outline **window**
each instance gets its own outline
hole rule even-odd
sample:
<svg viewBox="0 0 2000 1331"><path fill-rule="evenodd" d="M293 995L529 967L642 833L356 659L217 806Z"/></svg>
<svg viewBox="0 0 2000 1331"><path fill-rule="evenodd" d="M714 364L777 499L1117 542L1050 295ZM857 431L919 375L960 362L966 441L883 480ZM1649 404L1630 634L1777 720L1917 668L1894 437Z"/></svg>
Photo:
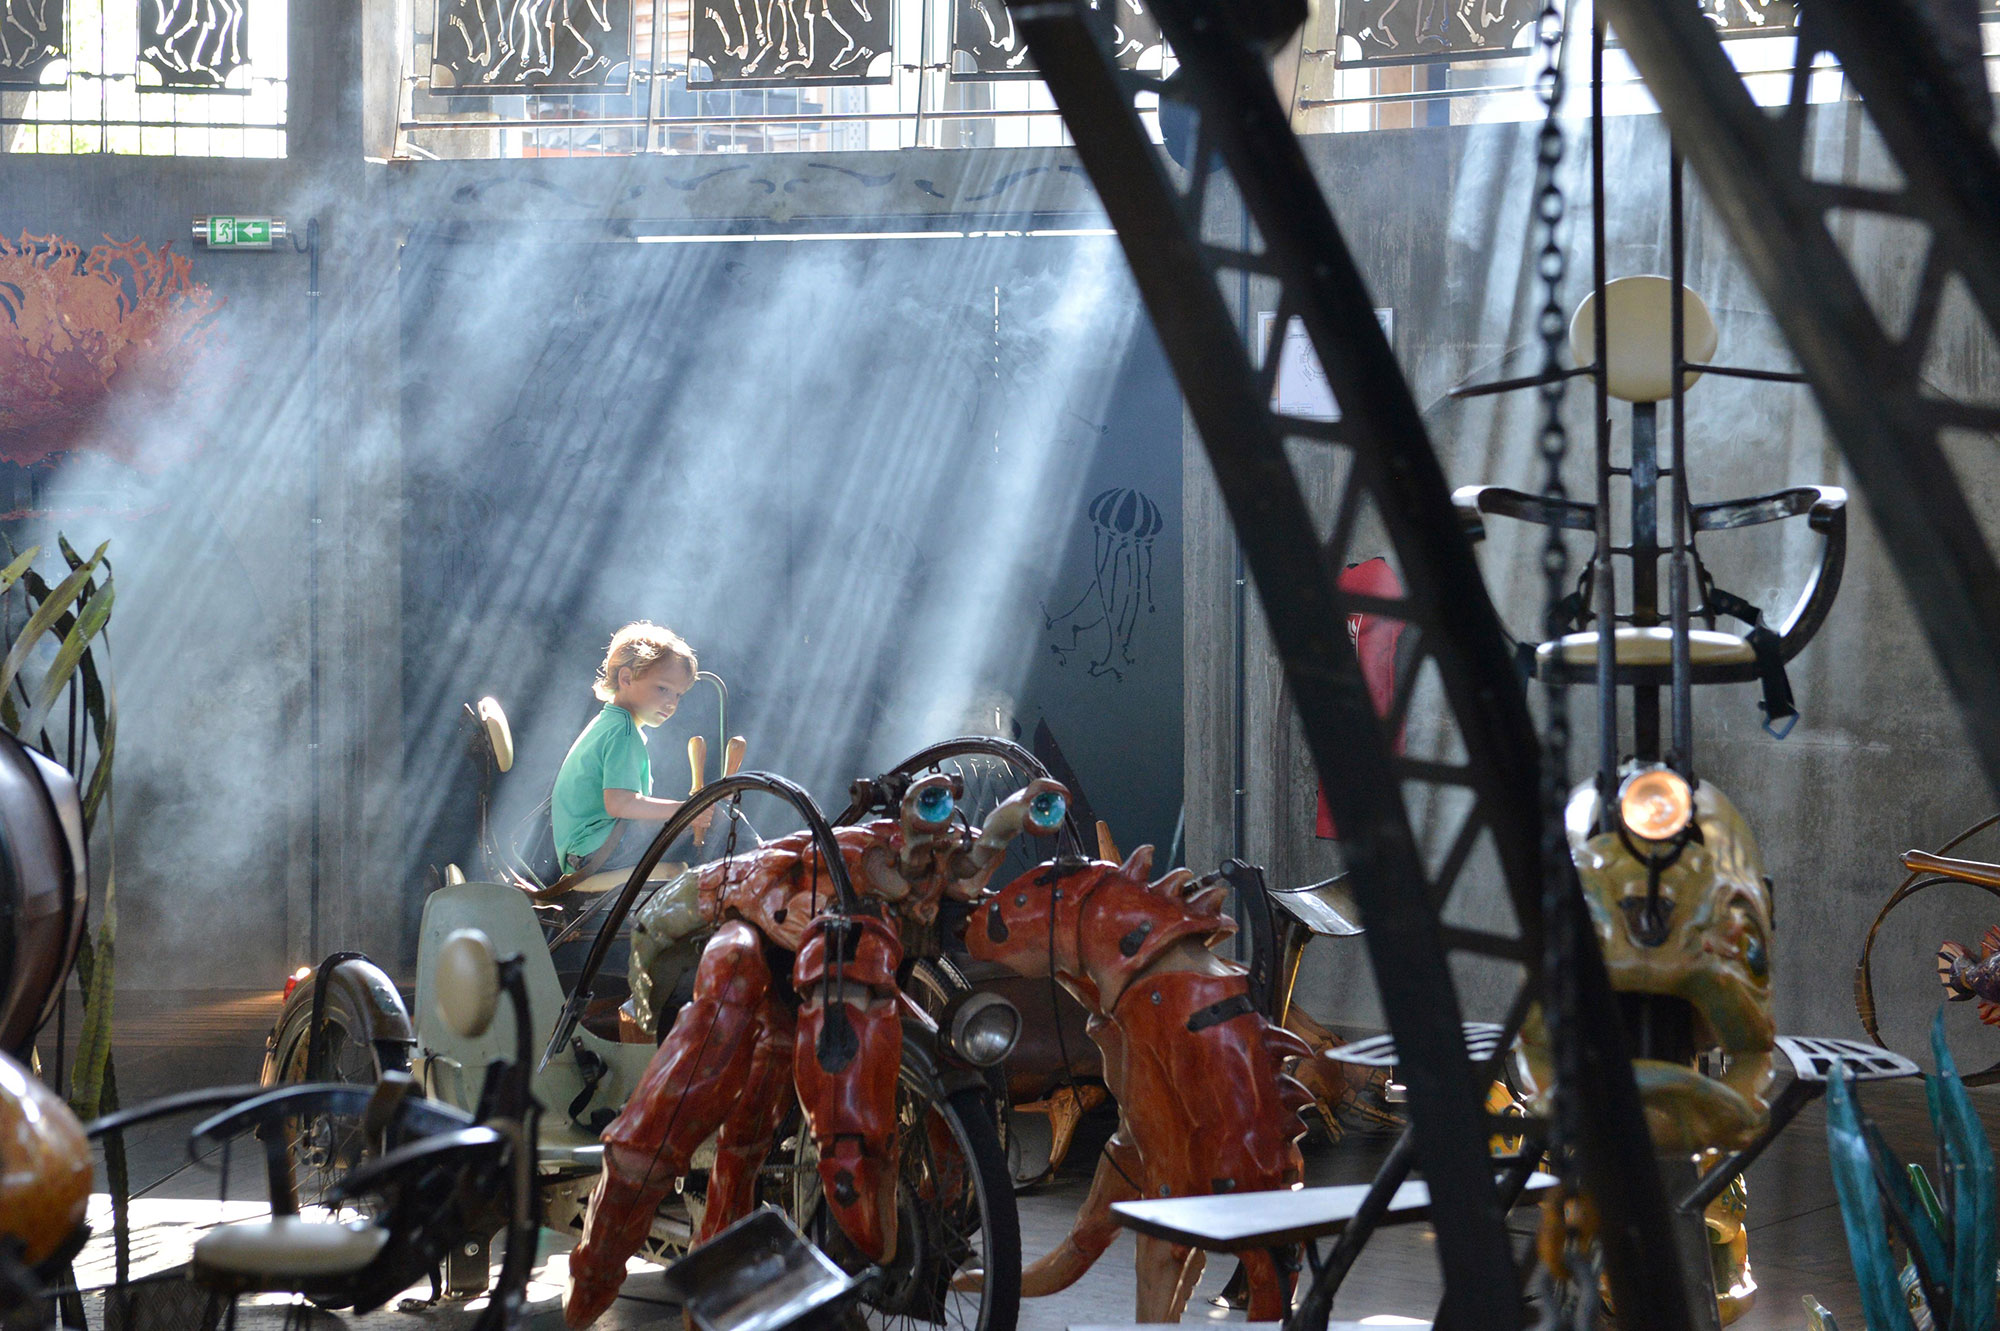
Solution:
<svg viewBox="0 0 2000 1331"><path fill-rule="evenodd" d="M12 153L94 153L226 157L284 157L285 149L288 0L0 0L0 147Z"/></svg>

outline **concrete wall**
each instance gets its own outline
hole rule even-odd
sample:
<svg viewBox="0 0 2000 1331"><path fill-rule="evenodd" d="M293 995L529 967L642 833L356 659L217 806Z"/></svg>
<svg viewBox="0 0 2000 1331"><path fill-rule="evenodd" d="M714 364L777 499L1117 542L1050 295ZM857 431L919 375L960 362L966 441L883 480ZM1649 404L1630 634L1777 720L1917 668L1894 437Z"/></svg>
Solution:
<svg viewBox="0 0 2000 1331"><path fill-rule="evenodd" d="M1849 983L1869 919L1900 878L1899 851L1934 844L1995 808L1895 575L1856 494L1844 591L1820 637L1790 668L1803 720L1782 744L1762 733L1754 684L1701 690L1695 701L1698 769L1733 797L1752 822L1777 887L1776 992L1781 1030L1859 1035ZM1487 482L1537 490L1533 393L1454 404L1444 396L1453 385L1531 373L1540 361L1531 321L1537 294L1522 287L1534 125L1490 125L1315 138L1306 147L1379 305L1395 307L1395 345L1453 485ZM1269 865L1275 883L1309 882L1339 869L1338 850L1312 836L1314 776L1252 597L1245 677L1247 782L1242 845L1231 844L1233 547L1203 452L1191 430L1186 453L1189 863L1208 864L1233 851ZM1849 483L1807 388L1709 378L1688 397L1691 487L1697 502L1761 493L1801 482ZM1913 1052L1939 996L1931 956L1943 936L1973 942L1996 914L1983 894L1942 889L1898 912L1878 943L1877 985L1888 1039ZM1612 120L1607 138L1609 274L1667 272L1666 142L1660 121L1649 117ZM1718 360L1744 366L1792 367L1775 325L1690 176L1689 277L1720 325ZM1747 535L1705 537L1701 549L1720 583L1782 617L1814 563L1817 540L1796 522ZM1524 636L1541 611L1535 530L1494 520L1479 557L1501 617ZM1310 957L1302 995L1327 1016L1365 1026L1380 1021L1361 948L1327 944ZM1842 222L1844 236L1885 311L1903 308L1922 251L1904 231ZM1813 149L1820 175L1880 182L1886 169L1863 121L1839 105L1816 112ZM1990 394L2000 385L1990 342L1976 336L1962 301L1947 308L1945 350L1926 374L1941 390ZM1573 146L1566 182L1571 200L1569 308L1589 289L1590 253L1583 151ZM1588 491L1588 395L1580 386L1569 394L1572 493ZM1976 510L1996 491L1990 440L1956 454ZM1592 751L1592 692L1572 691L1574 775L1586 776ZM1961 1007L1950 1026L1965 1060L1982 1067L2000 1051ZM1220 198L1209 222L1215 235L1235 236L1235 203ZM1330 493L1327 461L1306 459L1308 489ZM1628 415L1614 402L1614 456L1624 455ZM1499 991L1475 982L1475 1009ZM1473 895L1496 904L1491 878Z"/></svg>

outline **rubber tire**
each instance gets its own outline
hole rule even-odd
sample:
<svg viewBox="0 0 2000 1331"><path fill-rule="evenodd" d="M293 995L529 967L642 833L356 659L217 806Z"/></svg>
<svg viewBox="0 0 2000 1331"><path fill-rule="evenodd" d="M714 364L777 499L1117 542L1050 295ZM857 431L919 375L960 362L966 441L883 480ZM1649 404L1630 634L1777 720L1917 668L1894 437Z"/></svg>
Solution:
<svg viewBox="0 0 2000 1331"><path fill-rule="evenodd" d="M960 1128L976 1173L976 1186L982 1201L982 1228L986 1231L989 1262L978 1331L1013 1331L1017 1323L1021 1296L1022 1253L1017 1203L1006 1151L998 1136L989 1097L969 1087L951 1094L944 1103ZM985 1199L999 1199L997 1205Z"/></svg>
<svg viewBox="0 0 2000 1331"><path fill-rule="evenodd" d="M1004 1148L1000 1144L987 1096L979 1088L967 1088L939 1097L934 1086L919 1089L940 1112L970 1163L984 1241L986 1266L977 1323L962 1331L1015 1331L1019 1314L1022 1261L1018 1212ZM793 1194L789 1210L795 1223L810 1237L815 1232L814 1211L823 1222L825 1213L806 1201L802 1188L817 1192L817 1175L805 1153L811 1147L800 1124L800 1152L794 1156ZM937 1323L905 1313L885 1313L866 1301L855 1309L870 1327L942 1327L942 1331L956 1331L954 1322ZM926 1073L906 1062L900 1082L915 1086ZM836 1239L833 1248L848 1246Z"/></svg>
<svg viewBox="0 0 2000 1331"><path fill-rule="evenodd" d="M373 1007L357 1001L349 988L330 977L321 1019L331 1032L339 1031L345 1047L329 1042L327 1066L322 1068L319 1080L373 1086L385 1071L409 1071L408 1047L397 1042L379 1039ZM287 1000L274 1027L261 1080L267 1086L305 1082L305 1044L311 1019L313 985L302 982ZM322 1170L303 1141L294 1141L294 1168L301 1201L310 1205L315 1195L310 1182ZM330 1139L338 1130L316 1125L310 1136ZM343 1167L329 1173L344 1173Z"/></svg>

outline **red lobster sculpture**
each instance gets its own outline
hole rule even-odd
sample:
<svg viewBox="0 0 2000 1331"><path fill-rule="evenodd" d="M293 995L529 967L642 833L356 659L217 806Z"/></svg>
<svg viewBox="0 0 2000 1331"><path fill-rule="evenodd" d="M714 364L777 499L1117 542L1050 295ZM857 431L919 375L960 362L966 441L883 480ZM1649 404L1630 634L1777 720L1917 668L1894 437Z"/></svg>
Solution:
<svg viewBox="0 0 2000 1331"><path fill-rule="evenodd" d="M1251 999L1245 968L1216 956L1211 945L1235 932L1235 923L1221 913L1228 887L1199 882L1184 868L1148 883L1154 849L1142 845L1123 863L1059 860L1030 871L989 897L969 919L964 938L972 955L1032 977L1052 974L1091 1013L1087 1030L1102 1052L1105 1080L1120 1109L1119 1128L1105 1149L1074 1228L1057 1249L1023 1270L1022 1295L1045 1296L1070 1286L1100 1257L1117 1233L1109 1206L1128 1199L1289 1188L1302 1178L1300 1111L1312 1102L1311 1092L1284 1072L1286 1060L1312 1053L1302 1040L1265 1020ZM1177 1322L1204 1267L1203 1253L1142 1235L1138 1240L1137 1320ZM1250 1321L1278 1321L1288 1309L1289 1286L1269 1251L1239 1253L1250 1279Z"/></svg>
<svg viewBox="0 0 2000 1331"><path fill-rule="evenodd" d="M571 1255L564 1317L571 1328L586 1327L610 1306L662 1200L688 1170L695 1148L719 1131L698 1244L749 1212L758 1172L786 1116L793 1085L816 1147L827 1206L842 1230L871 1260L886 1261L896 1250L895 1093L902 1046L901 926L929 930L943 898L976 901L1012 839L1024 831L1052 835L1064 819L1066 792L1056 782L1037 779L996 807L976 836L953 821L961 788L956 778L933 774L910 783L897 817L836 829L835 838L864 913L840 914L810 833L798 833L703 868L700 892L703 914L720 926L699 961L694 990L623 1112L604 1132L604 1168L590 1200L582 1242ZM789 984L780 971L789 953Z"/></svg>

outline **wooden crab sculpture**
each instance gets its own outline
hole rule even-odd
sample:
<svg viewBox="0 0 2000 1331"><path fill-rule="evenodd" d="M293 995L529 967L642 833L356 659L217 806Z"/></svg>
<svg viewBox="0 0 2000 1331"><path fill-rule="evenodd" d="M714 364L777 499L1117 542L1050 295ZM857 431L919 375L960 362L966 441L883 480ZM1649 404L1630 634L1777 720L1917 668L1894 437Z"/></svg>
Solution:
<svg viewBox="0 0 2000 1331"><path fill-rule="evenodd" d="M988 898L969 919L964 938L973 957L1002 964L1026 976L1054 976L1089 1012L1088 1032L1103 1054L1104 1078L1119 1107L1119 1128L1105 1149L1074 1228L1055 1250L1023 1270L1022 1295L1039 1297L1065 1289L1088 1270L1117 1234L1111 1204L1140 1198L1279 1189L1298 1184L1303 1166L1297 1143L1312 1093L1285 1073L1286 1060L1311 1055L1303 1040L1265 1020L1251 999L1246 970L1210 950L1236 927L1222 912L1227 886L1198 881L1185 868L1148 883L1154 849L1143 845L1122 863L1061 859L1032 869ZM1138 1241L1137 1317L1140 1322L1178 1321L1203 1268L1203 1253L1142 1235ZM1277 1321L1288 1308L1288 1280L1268 1251L1239 1253L1250 1278L1250 1321Z"/></svg>
<svg viewBox="0 0 2000 1331"><path fill-rule="evenodd" d="M697 967L694 989L624 1110L603 1133L604 1168L589 1202L582 1241L571 1255L564 1317L571 1328L587 1326L610 1306L661 1202L689 1168L696 1147L718 1135L698 1244L751 1210L758 1172L789 1110L793 1088L816 1146L828 1210L847 1237L873 1261L886 1261L896 1250L895 1094L902 1047L903 997L896 982L906 934L929 937L943 899L978 900L1011 841L1024 831L1052 835L1064 819L1067 792L1053 780L1036 780L1001 803L975 834L956 815L962 789L955 777L932 775L910 782L897 816L839 828L834 832L860 907L843 913L809 832L795 834L703 867L698 895L703 915L718 926Z"/></svg>

